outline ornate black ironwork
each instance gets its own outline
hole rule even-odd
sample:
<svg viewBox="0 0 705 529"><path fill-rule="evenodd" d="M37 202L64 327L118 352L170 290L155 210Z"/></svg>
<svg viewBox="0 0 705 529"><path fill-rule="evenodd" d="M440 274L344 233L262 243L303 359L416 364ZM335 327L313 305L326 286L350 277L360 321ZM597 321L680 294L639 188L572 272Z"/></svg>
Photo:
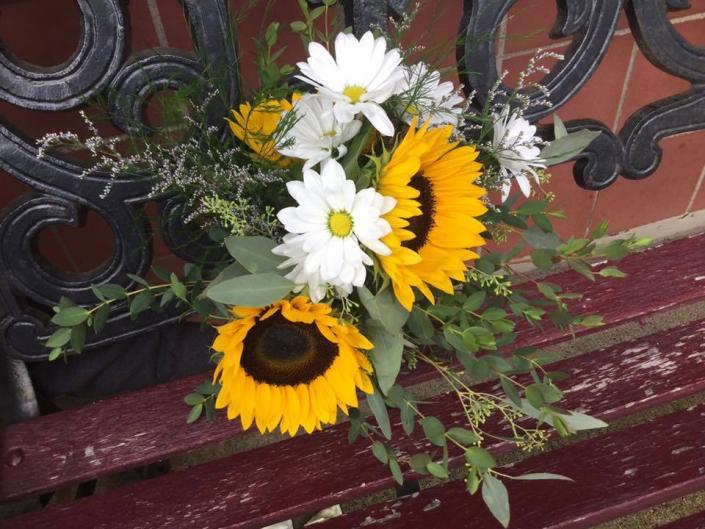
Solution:
<svg viewBox="0 0 705 529"><path fill-rule="evenodd" d="M0 167L32 188L30 193L8 206L0 224L0 273L5 286L0 291L7 313L0 326L0 347L17 359L42 360L46 353L38 341L50 332L45 325L48 308L65 295L85 304L93 300L89 285L108 281L130 286L126 273L143 274L151 263L150 230L137 214L149 200L149 181L117 182L107 200L98 198L104 187L103 175L80 176L82 167L53 155L38 161L33 144L5 123L0 123ZM220 124L228 106L238 101L237 55L229 25L226 0L181 0L191 26L195 52L159 48L129 56L125 4L119 0L77 0L82 16L83 31L78 51L64 65L48 70L28 65L0 50L0 99L33 110L62 110L75 108L98 94L107 93L114 124L129 134L146 128L145 105L149 95L164 88L173 88L202 76L216 81L227 97L214 99L208 111L212 124ZM574 164L576 182L587 190L608 187L620 174L628 178L643 178L653 173L660 161L659 140L666 136L705 127L705 50L690 45L679 35L667 18L667 9L684 9L690 6L686 0L632 0L623 5L622 0L557 0L559 16L550 35L573 38L562 59L542 81L549 89L553 110L536 108L529 116L534 121L566 103L584 86L606 53L623 6L642 52L659 68L693 83L689 91L651 104L631 116L618 134L599 121L587 119L567 122L568 130L586 127L603 132ZM80 225L87 209L95 210L110 225L115 239L113 256L97 270L82 274L71 274L54 269L38 255L35 242L39 231L53 224ZM518 0L465 0L458 57L461 78L469 90L476 90L479 105L497 78L495 35L502 19ZM387 25L388 17L403 14L409 0L348 0L344 2L345 15L357 34ZM142 333L168 323L173 314L142 316L136 323L128 319L125 307L117 307L104 333L86 346L96 347ZM178 227L179 204L167 199L162 204L164 221L160 229L173 252L189 261L199 259L207 249L205 241L191 240Z"/></svg>

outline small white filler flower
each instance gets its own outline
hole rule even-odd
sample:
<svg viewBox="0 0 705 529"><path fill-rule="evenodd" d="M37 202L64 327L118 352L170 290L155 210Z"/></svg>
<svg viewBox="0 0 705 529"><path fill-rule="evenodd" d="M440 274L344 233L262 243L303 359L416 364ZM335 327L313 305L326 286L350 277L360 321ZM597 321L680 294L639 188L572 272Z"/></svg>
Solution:
<svg viewBox="0 0 705 529"><path fill-rule="evenodd" d="M277 150L283 155L306 160L304 169L310 169L318 163L323 163L330 158L337 159L347 154L347 148L344 144L354 138L358 133L362 124L360 120L353 120L347 123L340 123L336 118L333 112L333 100L320 95L306 94L298 100L290 112L294 112L294 124L283 137Z"/></svg>
<svg viewBox="0 0 705 529"><path fill-rule="evenodd" d="M440 73L436 71L430 71L425 63L420 62L405 69L402 86L400 111L402 112L402 119L410 126L415 116L420 124L428 122L431 127L449 124L456 127L463 108L457 107L465 100L457 92L452 82L440 82Z"/></svg>
<svg viewBox="0 0 705 529"><path fill-rule="evenodd" d="M363 286L366 275L366 267L373 264L371 257L362 249L360 244L380 255L390 255L390 249L379 240L391 231L390 225L381 216L395 208L396 200L380 195L373 187L357 192L353 181L348 180L341 165L336 160L330 160L324 164L320 174L312 170L304 170L303 181L292 181L287 183L288 192L297 202L299 206L284 208L278 213L278 217L288 232L282 244L271 250L277 255L289 257L279 268L295 267L285 276L296 283L299 291L308 285L311 301L318 302L324 297L327 285L333 285L343 295L351 294L353 286Z"/></svg>
<svg viewBox="0 0 705 529"><path fill-rule="evenodd" d="M394 135L394 128L384 109L380 105L400 91L404 72L400 65L401 59L399 51L395 49L386 52L386 42L383 37L375 38L368 30L359 41L354 35L341 33L335 39L335 59L322 44L313 42L309 44L309 57L306 62L299 62L298 66L302 74L298 78L317 87L320 93L334 100L334 114L341 123L351 122L358 113L362 113L381 134L388 136Z"/></svg>
<svg viewBox="0 0 705 529"><path fill-rule="evenodd" d="M540 150L541 139L536 136L536 128L520 115L505 108L501 114L493 114L494 121L492 145L496 156L500 164L500 173L503 178L502 193L502 202L509 196L512 183L512 176L516 180L523 194L528 198L531 193L531 185L526 175L531 174L538 184L538 176L535 169L547 167L540 157L541 149Z"/></svg>

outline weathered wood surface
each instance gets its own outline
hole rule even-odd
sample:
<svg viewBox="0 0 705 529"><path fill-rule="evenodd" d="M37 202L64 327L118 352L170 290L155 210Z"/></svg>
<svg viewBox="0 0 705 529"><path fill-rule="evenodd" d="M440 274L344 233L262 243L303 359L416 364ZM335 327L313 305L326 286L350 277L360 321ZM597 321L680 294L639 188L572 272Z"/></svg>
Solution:
<svg viewBox="0 0 705 529"><path fill-rule="evenodd" d="M391 486L393 482L387 469L372 456L365 442L347 444L347 425L342 424L312 436L304 436L278 443L116 490L108 494L84 499L63 507L52 507L16 520L25 529L54 529L68 527L75 529L144 528L255 528L319 509ZM609 347L582 357L565 360L556 364L554 368L571 373L571 388L566 391L566 407L582 409L608 420L702 391L705 387L705 320L617 346ZM448 424L461 420L455 396L445 395L434 399L423 408ZM427 442L418 434L412 440L402 436L399 424L395 422L395 447L406 454L429 449ZM497 454L511 449L507 442L490 447ZM454 450L450 455L453 466L462 463L462 455ZM670 443L668 437L649 437L649 442ZM494 382L478 387L486 392L497 388ZM582 457L582 450L571 449L571 457ZM524 483L526 491L535 490L535 485ZM13 527L0 522L0 528Z"/></svg>
<svg viewBox="0 0 705 529"><path fill-rule="evenodd" d="M676 413L645 424L599 437L521 462L509 470L513 475L537 472L552 472L571 476L575 482L553 481L515 482L506 480L511 500L512 518L510 527L525 529L584 529L705 488L705 439L702 434L705 427L705 405L693 409ZM356 512L321 524L318 529L354 529L362 527L382 527L386 529L406 529L413 520L413 527L446 527L456 529L485 529L498 526L482 503L480 496L469 497L461 480L423 491L415 496L387 502L366 511Z"/></svg>
<svg viewBox="0 0 705 529"><path fill-rule="evenodd" d="M701 529L705 528L705 511L700 513L678 520L666 525L659 527L659 529Z"/></svg>
<svg viewBox="0 0 705 529"><path fill-rule="evenodd" d="M42 417L33 421L17 424L0 431L0 460L12 460L16 465L5 465L0 483L0 501L27 496L160 460L177 453L238 435L241 431L237 422L228 423L221 414L215 422L202 421L190 426L185 425L186 406L181 402L183 397L208 376L204 374L105 400L77 409ZM585 311L603 313L608 326L653 313L664 308L705 299L705 234L676 241L627 258L619 265L632 275L626 280L603 280L594 284L571 272L555 275L550 281L587 293L582 303ZM527 329L520 341L523 345L555 343L561 336L557 331L548 330L543 334ZM410 382L433 376L432 372L420 369L405 380ZM663 277L670 277L668 288L663 288Z"/></svg>
<svg viewBox="0 0 705 529"><path fill-rule="evenodd" d="M635 320L666 309L705 299L705 233L670 242L643 252L630 255L618 263L618 267L627 274L628 278L601 278L594 283L573 271L556 274L547 279L569 291L583 293L583 299L567 302L573 313L600 313L604 318L605 323L609 326ZM544 346L559 341L564 335L557 329L553 328L542 331L536 328L522 325L518 343ZM577 330L580 335L602 330L606 327Z"/></svg>

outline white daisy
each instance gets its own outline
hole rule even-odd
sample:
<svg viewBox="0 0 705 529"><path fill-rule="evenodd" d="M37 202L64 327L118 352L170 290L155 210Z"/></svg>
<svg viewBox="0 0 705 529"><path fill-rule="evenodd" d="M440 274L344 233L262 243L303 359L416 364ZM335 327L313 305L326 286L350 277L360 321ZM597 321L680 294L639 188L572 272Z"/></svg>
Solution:
<svg viewBox="0 0 705 529"><path fill-rule="evenodd" d="M295 114L295 121L293 125L284 136L277 150L285 156L300 158L306 160L304 169L310 169L318 163L323 162L330 158L340 158L348 152L344 144L356 136L360 129L362 123L358 120L353 120L347 123L340 123L336 118L333 112L333 101L327 97L311 94L307 94L297 101L291 111Z"/></svg>
<svg viewBox="0 0 705 529"><path fill-rule="evenodd" d="M516 112L510 112L507 108L500 114L493 114L494 119L492 144L495 155L500 164L500 173L503 178L502 195L502 202L508 197L512 183L512 177L516 180L523 194L528 198L531 193L531 186L526 174L531 174L538 184L538 176L534 168L546 168L545 162L540 157L542 140L536 136L536 128Z"/></svg>
<svg viewBox="0 0 705 529"><path fill-rule="evenodd" d="M399 51L395 49L386 52L386 40L382 37L375 39L368 30L359 41L354 35L341 33L335 39L335 60L321 44L313 42L309 44L309 58L306 62L297 63L303 75L297 77L317 87L320 93L333 99L335 116L342 123L349 123L360 111L382 135L393 136L394 128L385 111L380 105L399 92L404 73L400 66L401 58Z"/></svg>
<svg viewBox="0 0 705 529"><path fill-rule="evenodd" d="M271 250L277 255L288 257L280 268L295 267L285 276L302 288L308 285L310 298L316 303L324 297L327 284L335 286L343 296L349 294L354 286L363 286L366 275L365 266L374 264L371 257L361 248L360 244L381 255L390 255L390 249L379 240L392 231L390 225L381 217L396 206L396 200L381 195L371 187L356 193L354 181L347 180L342 166L336 160L328 160L320 174L312 170L304 170L303 181L292 181L287 183L288 192L297 202L299 206L284 208L278 213L278 217L288 232L282 244Z"/></svg>
<svg viewBox="0 0 705 529"><path fill-rule="evenodd" d="M405 68L400 108L402 118L407 124L411 124L415 116L421 124L428 122L431 127L449 124L457 128L459 116L463 111L457 106L464 102L464 98L457 93L453 84L448 81L441 83L439 71L429 71L427 65L422 63Z"/></svg>

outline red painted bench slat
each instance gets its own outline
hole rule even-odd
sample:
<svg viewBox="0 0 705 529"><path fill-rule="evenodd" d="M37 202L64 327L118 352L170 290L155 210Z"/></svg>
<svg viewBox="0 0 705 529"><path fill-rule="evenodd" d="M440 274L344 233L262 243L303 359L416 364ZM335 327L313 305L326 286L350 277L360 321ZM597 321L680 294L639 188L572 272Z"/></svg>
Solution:
<svg viewBox="0 0 705 529"><path fill-rule="evenodd" d="M550 472L573 476L575 483L561 481L507 482L512 509L511 527L523 529L581 529L590 527L705 488L705 446L702 433L705 428L705 405L694 409L673 414L645 424L596 438L521 462L510 469L511 473ZM424 491L415 496L387 502L366 511L357 512L319 524L318 529L351 529L369 525L386 529L406 529L412 520L414 527L447 527L455 529L486 529L498 526L482 503L479 496L469 497L461 480ZM385 520L376 525L373 520Z"/></svg>
<svg viewBox="0 0 705 529"><path fill-rule="evenodd" d="M705 528L705 511L700 513L693 515L689 517L678 520L666 525L659 527L659 529L701 529Z"/></svg>
<svg viewBox="0 0 705 529"><path fill-rule="evenodd" d="M237 422L228 423L221 415L213 422L200 421L190 427L185 424L186 408L181 399L208 375L204 374L101 401L85 407L42 417L29 422L17 424L0 431L0 460L6 460L9 451L18 448L23 452L23 461L15 467L5 466L0 486L0 501L32 495L167 458L176 453L233 437L241 433ZM619 266L631 274L627 280L604 280L593 284L574 273L565 273L552 277L551 281L586 292L583 309L588 312L603 312L608 326L649 314L666 307L705 299L705 234L672 242L626 258ZM554 343L561 337L557 331L548 330L543 334L528 330L520 341L525 345ZM433 373L419 369L406 379L409 383L429 377ZM654 288L660 284L665 270L670 273L671 281L666 289Z"/></svg>
<svg viewBox="0 0 705 529"><path fill-rule="evenodd" d="M84 499L63 507L53 507L19 518L24 529L54 529L65 526L73 529L150 528L164 527L176 519L180 528L242 528L259 527L360 496L393 485L388 470L372 457L365 442L347 444L347 425L339 425L315 435L299 437L119 489L107 494ZM705 321L699 321L644 338L555 364L556 369L571 372L572 390L566 391L566 407L581 406L589 412L608 420L700 391L705 388ZM457 404L454 396L445 395L436 398L424 407L448 425L457 420ZM425 440L399 437L400 427L396 423L395 447L410 454L428 448ZM507 443L493 446L494 453L509 450ZM462 462L462 456L454 451L452 458L454 464ZM483 391L491 391L495 383L481 385ZM609 380L621 382L617 384L604 383Z"/></svg>

